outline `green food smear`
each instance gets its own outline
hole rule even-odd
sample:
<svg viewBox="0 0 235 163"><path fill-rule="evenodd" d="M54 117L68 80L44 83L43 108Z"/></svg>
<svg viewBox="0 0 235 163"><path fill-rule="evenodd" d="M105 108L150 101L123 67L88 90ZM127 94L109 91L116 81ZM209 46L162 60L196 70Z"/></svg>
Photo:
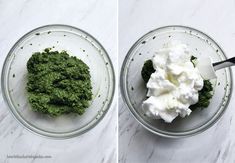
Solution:
<svg viewBox="0 0 235 163"><path fill-rule="evenodd" d="M33 54L27 63L28 77L27 87L26 87L28 94L28 99L33 111L43 113L52 116L58 116L63 114L74 113L81 115L85 112L85 110L89 105L92 98L92 93L91 78L88 66L81 60L73 56L69 56L69 54L65 51L57 52L59 51L51 51L51 48L47 48L42 52L37 52Z"/></svg>
<svg viewBox="0 0 235 163"><path fill-rule="evenodd" d="M211 99L213 95L212 94L213 89L212 84L209 80L205 80L203 81L204 83L203 88L198 92L199 94L199 99L197 103L188 107L192 110L195 110L197 108L204 108L208 107L210 103L210 99ZM142 68L141 74L143 79L146 84L150 78L151 74L155 72L155 68L154 70L152 60L146 60ZM194 56L192 56L191 59L190 59L194 66L195 66L196 60L197 58Z"/></svg>
<svg viewBox="0 0 235 163"><path fill-rule="evenodd" d="M195 68L197 57L193 56L191 56L190 60L192 63Z"/></svg>

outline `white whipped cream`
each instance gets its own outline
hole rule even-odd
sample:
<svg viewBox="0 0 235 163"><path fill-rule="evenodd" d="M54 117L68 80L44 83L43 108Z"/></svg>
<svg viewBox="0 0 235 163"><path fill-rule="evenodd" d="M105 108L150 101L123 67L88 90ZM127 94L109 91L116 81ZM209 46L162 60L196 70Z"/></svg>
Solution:
<svg viewBox="0 0 235 163"><path fill-rule="evenodd" d="M169 43L161 49L156 52L152 58L153 66L156 71L152 73L147 85L148 90L147 95L148 99L143 102L142 107L145 114L150 117L157 119L163 119L165 122L170 123L178 116L185 117L186 115L190 115L191 111L189 108L189 106L198 102L198 91L202 89L203 85L203 80L197 68L194 67L190 60L192 54L187 45L181 43L177 41Z"/></svg>

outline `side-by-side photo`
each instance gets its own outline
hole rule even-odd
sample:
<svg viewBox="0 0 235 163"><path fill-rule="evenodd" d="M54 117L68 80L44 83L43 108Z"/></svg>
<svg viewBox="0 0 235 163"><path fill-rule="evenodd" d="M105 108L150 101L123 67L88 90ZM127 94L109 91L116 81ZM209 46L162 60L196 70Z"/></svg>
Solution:
<svg viewBox="0 0 235 163"><path fill-rule="evenodd" d="M6 1L0 0L0 71L1 75L0 106L0 163L235 163L235 128L234 93L235 49L233 44L235 40L235 0L200 0L86 0L52 0L48 1L36 0L16 0Z"/></svg>

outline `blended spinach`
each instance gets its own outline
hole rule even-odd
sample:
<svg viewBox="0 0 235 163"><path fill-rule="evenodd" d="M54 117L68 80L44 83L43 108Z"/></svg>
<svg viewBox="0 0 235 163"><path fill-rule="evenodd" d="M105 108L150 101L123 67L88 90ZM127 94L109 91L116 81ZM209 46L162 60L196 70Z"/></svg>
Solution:
<svg viewBox="0 0 235 163"><path fill-rule="evenodd" d="M152 60L146 60L144 64L141 72L142 78L143 79L145 83L147 83L151 75L151 74L155 72L155 68L154 70Z"/></svg>
<svg viewBox="0 0 235 163"><path fill-rule="evenodd" d="M199 99L197 103L193 105L192 104L189 108L192 110L195 110L197 108L204 108L208 107L210 103L210 99L211 99L213 95L212 94L213 89L212 84L209 80L205 80L203 81L204 83L203 88L198 92L199 94Z"/></svg>
<svg viewBox="0 0 235 163"><path fill-rule="evenodd" d="M204 80L203 83L203 88L197 93L199 93L198 102L196 104L192 105L189 107L191 110L195 110L197 108L204 108L208 107L210 103L210 99L211 99L213 95L212 94L213 89L212 84L209 80ZM195 66L196 62L197 58L198 57L192 56L191 56L190 60L193 64L195 68Z"/></svg>
<svg viewBox="0 0 235 163"><path fill-rule="evenodd" d="M69 56L69 54L65 51L57 52L59 51L52 51L49 47L42 52L37 52L33 54L27 63L28 77L27 87L26 87L28 94L28 99L33 111L43 113L52 116L58 116L63 114L74 113L81 115L85 112L85 110L89 105L92 98L92 93L91 78L88 66L81 60L73 56Z"/></svg>
<svg viewBox="0 0 235 163"><path fill-rule="evenodd" d="M212 93L213 89L212 84L209 80L203 80L204 84L202 90L199 91L199 99L197 103L188 107L192 110L195 110L197 108L204 108L208 107L210 103L210 99L212 98ZM145 83L147 83L152 73L156 72L155 71L153 67L153 64L151 60L146 60L142 68L141 74L143 79ZM191 58L191 62L192 62L194 66L197 58L193 56Z"/></svg>

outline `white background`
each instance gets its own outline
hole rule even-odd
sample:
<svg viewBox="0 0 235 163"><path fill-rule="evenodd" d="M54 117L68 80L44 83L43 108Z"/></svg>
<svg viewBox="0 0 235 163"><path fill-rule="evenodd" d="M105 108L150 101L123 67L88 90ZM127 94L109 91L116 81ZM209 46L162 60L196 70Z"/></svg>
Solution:
<svg viewBox="0 0 235 163"><path fill-rule="evenodd" d="M171 25L181 25L190 26L206 33L212 37L223 49L228 57L235 56L235 0L119 0L119 71L122 62L127 52L137 39L149 31L162 26ZM229 106L222 117L214 126L203 133L189 138L179 139L168 139L157 136L149 132L139 125L129 112L119 94L119 157L118 159L120 163L224 163L235 163L235 123L234 92L233 94Z"/></svg>
<svg viewBox="0 0 235 163"><path fill-rule="evenodd" d="M27 32L39 26L50 24L68 24L83 29L92 35L105 47L111 58L115 67L117 67L117 5L115 0L52 0L48 1L44 0L0 0L0 62L1 68L6 55L15 42L23 35ZM117 145L116 141L117 137L117 112L115 99L112 107L104 118L97 126L87 133L78 137L66 140L54 140L40 137L23 128L11 115L0 94L0 163L42 163L67 163L109 163L116 162ZM49 155L53 158L47 159L7 159L6 155Z"/></svg>

